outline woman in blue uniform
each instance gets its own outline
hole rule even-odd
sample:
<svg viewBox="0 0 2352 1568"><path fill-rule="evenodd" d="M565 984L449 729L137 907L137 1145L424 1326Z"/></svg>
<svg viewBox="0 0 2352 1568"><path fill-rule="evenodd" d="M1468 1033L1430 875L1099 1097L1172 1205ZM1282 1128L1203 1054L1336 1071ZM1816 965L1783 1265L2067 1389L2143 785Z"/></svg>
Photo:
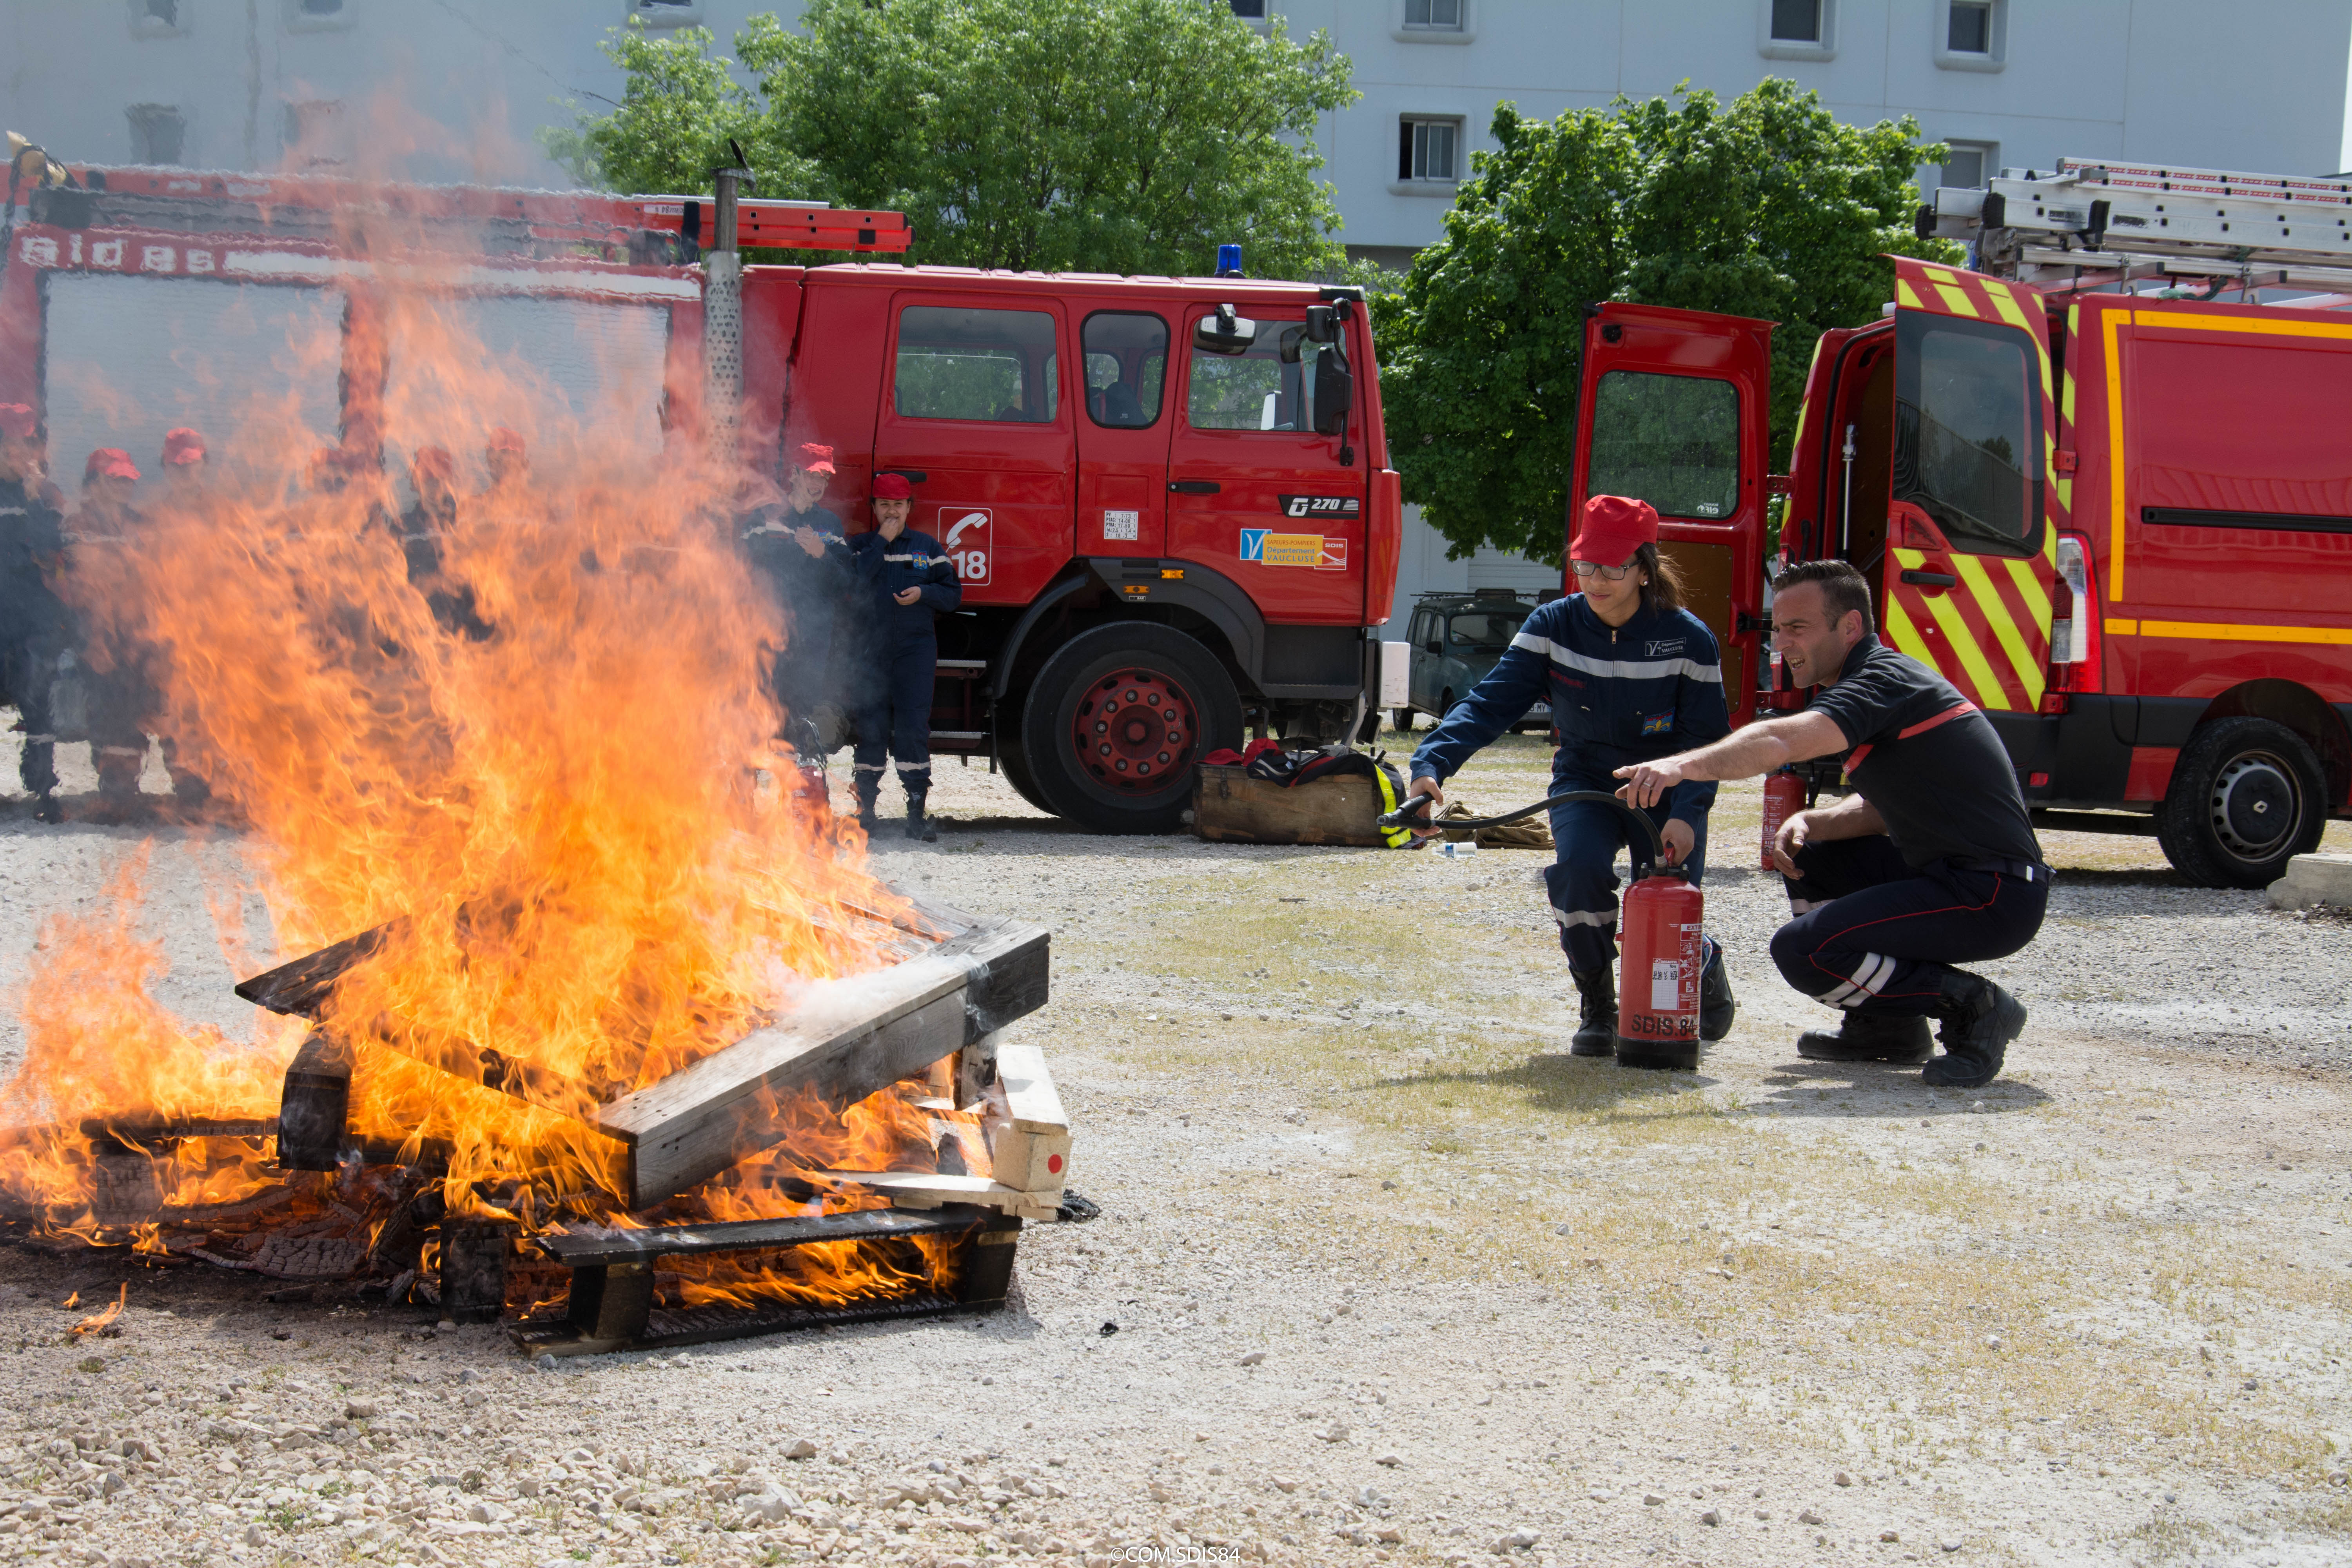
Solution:
<svg viewBox="0 0 2352 1568"><path fill-rule="evenodd" d="M1552 790L1616 791L1614 769L1720 740L1729 730L1717 645L1707 626L1682 606L1680 583L1657 551L1658 515L1647 501L1600 495L1590 499L1570 552L1580 592L1537 607L1491 672L1444 720L1414 753L1408 793L1443 805L1442 783L1547 695L1557 735ZM1613 861L1621 847L1633 844L1637 868L1649 858L1646 838L1634 845L1631 826L1614 806L1577 801L1551 809L1557 859L1545 879L1580 1002L1580 1019L1570 1047L1573 1055L1611 1056L1616 1049L1615 942L1618 910ZM1716 795L1712 784L1681 784L1647 811L1659 828L1668 863L1685 866L1695 884L1703 871L1707 816ZM1701 1038L1719 1041L1730 1027L1735 1005L1719 951L1707 938L1701 986Z"/></svg>
<svg viewBox="0 0 2352 1568"><path fill-rule="evenodd" d="M961 595L954 564L936 538L907 529L912 505L912 485L900 474L886 472L876 475L871 491L877 529L850 540L853 565L864 588L867 643L856 700L854 777L860 824L870 836L877 826L876 804L887 759L895 759L907 802L906 836L931 840L937 834L926 822L925 805L930 776L928 741L937 661L936 616L958 609Z"/></svg>

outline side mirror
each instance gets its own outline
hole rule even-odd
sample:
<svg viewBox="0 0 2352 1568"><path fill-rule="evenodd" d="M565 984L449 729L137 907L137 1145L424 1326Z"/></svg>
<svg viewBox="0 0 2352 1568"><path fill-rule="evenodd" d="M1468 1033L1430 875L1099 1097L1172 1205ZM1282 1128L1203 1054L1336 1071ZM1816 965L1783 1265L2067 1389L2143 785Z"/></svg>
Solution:
<svg viewBox="0 0 2352 1568"><path fill-rule="evenodd" d="M1335 352L1319 354L1315 364L1312 392L1315 430L1319 436L1345 436L1352 405L1352 375L1342 358Z"/></svg>
<svg viewBox="0 0 2352 1568"><path fill-rule="evenodd" d="M1257 332L1257 323L1250 319L1239 317L1231 304L1223 304L1197 324L1194 336L1194 346L1201 351L1222 355L1237 357L1244 353L1254 345Z"/></svg>
<svg viewBox="0 0 2352 1568"><path fill-rule="evenodd" d="M1328 304L1307 306L1305 311L1305 338L1307 342L1318 344L1332 344L1340 342L1342 317L1339 307Z"/></svg>
<svg viewBox="0 0 2352 1568"><path fill-rule="evenodd" d="M1306 336L1306 328L1293 326L1283 329L1278 341L1278 358L1284 363L1297 363L1301 361L1303 342L1317 341Z"/></svg>

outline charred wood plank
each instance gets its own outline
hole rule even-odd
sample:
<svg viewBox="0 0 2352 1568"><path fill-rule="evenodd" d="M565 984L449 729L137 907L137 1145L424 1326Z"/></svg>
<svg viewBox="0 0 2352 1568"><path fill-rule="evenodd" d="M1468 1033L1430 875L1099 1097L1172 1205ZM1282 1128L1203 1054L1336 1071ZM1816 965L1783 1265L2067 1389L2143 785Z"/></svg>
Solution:
<svg viewBox="0 0 2352 1568"><path fill-rule="evenodd" d="M268 1011L316 1020L341 976L381 948L403 922L394 921L371 929L237 984L236 994Z"/></svg>
<svg viewBox="0 0 2352 1568"><path fill-rule="evenodd" d="M551 1233L531 1237L530 1245L551 1259L574 1268L601 1267L662 1257L789 1247L816 1243L860 1240L950 1233L968 1229L995 1217L984 1210L960 1207L931 1213L912 1213L887 1208L824 1215L648 1227L614 1231Z"/></svg>
<svg viewBox="0 0 2352 1568"><path fill-rule="evenodd" d="M1039 928L1002 919L981 921L927 954L874 974L812 986L792 1016L599 1110L593 1124L628 1146L630 1206L643 1208L697 1184L782 1138L770 1112L777 1098L809 1092L837 1111L991 1034L1010 1017L1043 1001L1049 934Z"/></svg>
<svg viewBox="0 0 2352 1568"><path fill-rule="evenodd" d="M313 1031L304 1041L285 1073L278 1126L277 1161L285 1169L325 1171L336 1169L343 1153L354 1059L349 1046L324 1032Z"/></svg>

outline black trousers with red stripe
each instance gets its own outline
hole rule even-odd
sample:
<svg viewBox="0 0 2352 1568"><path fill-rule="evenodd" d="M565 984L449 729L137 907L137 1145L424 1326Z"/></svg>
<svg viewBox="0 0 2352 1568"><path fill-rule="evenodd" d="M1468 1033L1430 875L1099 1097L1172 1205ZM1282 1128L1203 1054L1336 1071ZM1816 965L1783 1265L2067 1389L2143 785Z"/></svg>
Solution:
<svg viewBox="0 0 2352 1568"><path fill-rule="evenodd" d="M1915 871L1885 835L1808 844L1795 858L1801 876L1787 886L1796 917L1774 933L1770 954L1792 987L1826 1004L1893 1016L1933 1013L1956 964L2003 957L2023 949L2037 934L2047 904L2048 881L1940 861Z"/></svg>

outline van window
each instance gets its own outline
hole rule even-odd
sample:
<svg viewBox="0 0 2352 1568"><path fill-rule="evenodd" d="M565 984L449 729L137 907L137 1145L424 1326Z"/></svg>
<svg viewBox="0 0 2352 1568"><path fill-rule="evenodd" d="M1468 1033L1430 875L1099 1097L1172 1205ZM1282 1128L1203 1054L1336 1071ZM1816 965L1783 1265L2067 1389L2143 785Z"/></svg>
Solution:
<svg viewBox="0 0 2352 1568"><path fill-rule="evenodd" d="M1727 520L1738 510L1739 491L1739 394L1735 384L1723 380L1622 370L1603 374L1595 391L1588 495L1619 495L1646 500L1663 516L1714 521Z"/></svg>
<svg viewBox="0 0 2352 1568"><path fill-rule="evenodd" d="M1229 356L1193 347L1186 402L1186 421L1194 429L1299 433L1314 429L1309 401L1315 357L1329 346L1304 342L1304 323L1259 317L1257 337L1246 353Z"/></svg>
<svg viewBox="0 0 2352 1568"><path fill-rule="evenodd" d="M1464 653L1498 655L1507 650L1528 616L1524 606L1507 609L1457 614L1450 617L1447 639L1449 649Z"/></svg>
<svg viewBox="0 0 2352 1568"><path fill-rule="evenodd" d="M1160 411L1170 333L1166 321L1156 313L1104 311L1087 317L1081 331L1088 416L1096 425L1114 428L1146 428L1155 424Z"/></svg>
<svg viewBox="0 0 2352 1568"><path fill-rule="evenodd" d="M1921 506L1958 551L2029 556L2040 546L2042 517L2042 413L2035 345L2028 334L2011 327L1907 310L1898 313L1893 498Z"/></svg>
<svg viewBox="0 0 2352 1568"><path fill-rule="evenodd" d="M1049 424L1058 416L1058 363L1054 316L1049 312L994 309L908 306L901 311L893 384L893 408L906 418Z"/></svg>

